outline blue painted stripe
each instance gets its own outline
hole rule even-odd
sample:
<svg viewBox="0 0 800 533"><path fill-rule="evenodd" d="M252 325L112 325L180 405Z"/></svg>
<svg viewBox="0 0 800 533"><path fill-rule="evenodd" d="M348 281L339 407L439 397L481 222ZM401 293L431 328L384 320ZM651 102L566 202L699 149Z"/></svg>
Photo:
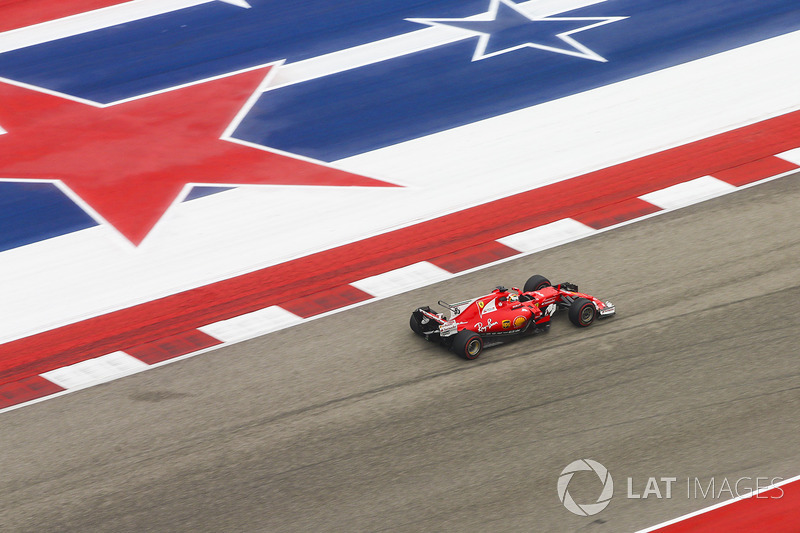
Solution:
<svg viewBox="0 0 800 533"><path fill-rule="evenodd" d="M237 138L326 161L332 161L628 79L800 29L800 4L783 0L707 2L688 0L667 2L611 1L572 12L570 16L626 16L630 18L573 35L577 40L609 60L604 63L528 48L471 63L478 37L265 93L234 134Z"/></svg>
<svg viewBox="0 0 800 533"><path fill-rule="evenodd" d="M54 185L49 183L0 182L0 252L55 237L96 226L97 222ZM195 186L183 201L189 201L232 189L228 187L217 187Z"/></svg>
<svg viewBox="0 0 800 533"><path fill-rule="evenodd" d="M205 186L194 186L186 196L183 201L189 201L200 198L213 195L217 193L222 192L233 189L235 187L227 187Z"/></svg>
<svg viewBox="0 0 800 533"><path fill-rule="evenodd" d="M350 0L346 3L327 0L307 0L301 3L269 0L251 0L252 9L245 9L221 2L214 2L126 24L10 52L0 55L0 76L106 103L253 66L283 59L293 62L419 29L419 25L405 20L409 17L426 16L432 12L446 16L466 16L485 9L486 0Z"/></svg>
<svg viewBox="0 0 800 533"><path fill-rule="evenodd" d="M0 251L3 251L95 226L96 222L52 183L32 183L0 182Z"/></svg>

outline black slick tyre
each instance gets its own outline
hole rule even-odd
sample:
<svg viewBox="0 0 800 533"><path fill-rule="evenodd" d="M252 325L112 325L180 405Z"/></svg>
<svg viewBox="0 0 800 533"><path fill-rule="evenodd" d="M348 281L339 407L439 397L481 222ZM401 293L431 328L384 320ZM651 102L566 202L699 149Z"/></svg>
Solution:
<svg viewBox="0 0 800 533"><path fill-rule="evenodd" d="M539 275L534 275L529 278L526 282L523 288L523 292L530 292L539 290L543 288L548 287L552 285L550 281L546 277Z"/></svg>
<svg viewBox="0 0 800 533"><path fill-rule="evenodd" d="M576 298L571 305L568 312L570 321L575 325L579 327L588 327L593 323L597 315L597 311L592 301L585 298Z"/></svg>
<svg viewBox="0 0 800 533"><path fill-rule="evenodd" d="M453 338L451 349L458 355L468 360L473 360L478 358L483 348L483 342L480 335L472 331L466 330L461 330Z"/></svg>
<svg viewBox="0 0 800 533"><path fill-rule="evenodd" d="M420 320L418 316L418 312L413 312L410 318L410 327L413 332L418 335L422 336L423 332L422 327Z"/></svg>

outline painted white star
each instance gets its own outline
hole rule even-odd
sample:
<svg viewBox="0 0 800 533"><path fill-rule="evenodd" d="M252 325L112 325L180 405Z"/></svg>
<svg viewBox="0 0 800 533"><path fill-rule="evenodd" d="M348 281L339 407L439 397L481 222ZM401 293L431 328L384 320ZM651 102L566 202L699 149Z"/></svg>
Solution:
<svg viewBox="0 0 800 533"><path fill-rule="evenodd" d="M524 48L532 48L600 62L607 62L605 58L573 39L571 35L597 27L622 20L629 17L551 17L533 18L526 14L522 7L510 0L490 0L488 12L465 18L445 18L441 19L425 18L415 18L406 20L432 26L446 26L459 28L468 32L471 36L478 35L479 39L472 60L477 61Z"/></svg>

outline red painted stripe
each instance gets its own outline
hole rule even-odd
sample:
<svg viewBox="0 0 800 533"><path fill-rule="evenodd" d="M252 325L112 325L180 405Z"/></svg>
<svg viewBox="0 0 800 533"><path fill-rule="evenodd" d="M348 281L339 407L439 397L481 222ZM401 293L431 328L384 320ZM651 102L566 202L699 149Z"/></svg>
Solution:
<svg viewBox="0 0 800 533"><path fill-rule="evenodd" d="M0 409L8 407L60 392L65 389L40 376L33 376L13 383L8 383L0 386Z"/></svg>
<svg viewBox="0 0 800 533"><path fill-rule="evenodd" d="M452 273L457 273L489 263L519 254L519 251L504 245L496 241L489 241L431 259L430 258L429 262Z"/></svg>
<svg viewBox="0 0 800 533"><path fill-rule="evenodd" d="M69 16L126 2L119 0L2 0L0 4L0 32L16 29Z"/></svg>
<svg viewBox="0 0 800 533"><path fill-rule="evenodd" d="M661 209L656 206L638 198L630 198L620 202L597 209L578 214L572 218L595 229L600 229L627 221L659 211Z"/></svg>
<svg viewBox="0 0 800 533"><path fill-rule="evenodd" d="M794 112L746 127L558 183L478 206L415 225L209 285L0 345L0 383L43 372L82 360L146 343L190 329L273 305L291 308L291 301L394 269L490 241L567 217L576 217L665 187L741 165L795 148L800 144L800 112ZM490 219L484 216L488 209L494 216Z"/></svg>
<svg viewBox="0 0 800 533"><path fill-rule="evenodd" d="M718 171L713 174L714 177L735 186L741 186L773 176L799 169L798 165L792 163L781 158L772 156L761 159L733 168Z"/></svg>
<svg viewBox="0 0 800 533"><path fill-rule="evenodd" d="M373 296L350 285L342 285L314 293L310 295L287 301L280 306L286 310L304 318L308 318L326 312L371 299Z"/></svg>
<svg viewBox="0 0 800 533"><path fill-rule="evenodd" d="M179 334L163 338L153 342L144 344L127 349L126 352L148 364L154 364L183 355L216 345L221 343L221 341L198 330L192 330Z"/></svg>
<svg viewBox="0 0 800 533"><path fill-rule="evenodd" d="M729 532L733 531L775 533L797 533L800 529L800 481L795 481L761 493L756 497L746 498L655 530L659 533L713 533L722 531Z"/></svg>

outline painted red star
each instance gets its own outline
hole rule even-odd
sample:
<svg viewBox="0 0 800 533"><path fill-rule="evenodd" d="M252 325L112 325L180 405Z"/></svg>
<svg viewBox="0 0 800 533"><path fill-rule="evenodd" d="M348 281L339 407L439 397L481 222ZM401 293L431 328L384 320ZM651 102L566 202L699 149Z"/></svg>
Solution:
<svg viewBox="0 0 800 533"><path fill-rule="evenodd" d="M106 107L98 107L6 83L0 83L0 125L8 132L0 136L0 177L15 180L60 180L86 204L134 244L139 244L178 196L187 183L387 187L392 184L342 171L320 164L224 140L220 137L266 76L264 67Z"/></svg>

